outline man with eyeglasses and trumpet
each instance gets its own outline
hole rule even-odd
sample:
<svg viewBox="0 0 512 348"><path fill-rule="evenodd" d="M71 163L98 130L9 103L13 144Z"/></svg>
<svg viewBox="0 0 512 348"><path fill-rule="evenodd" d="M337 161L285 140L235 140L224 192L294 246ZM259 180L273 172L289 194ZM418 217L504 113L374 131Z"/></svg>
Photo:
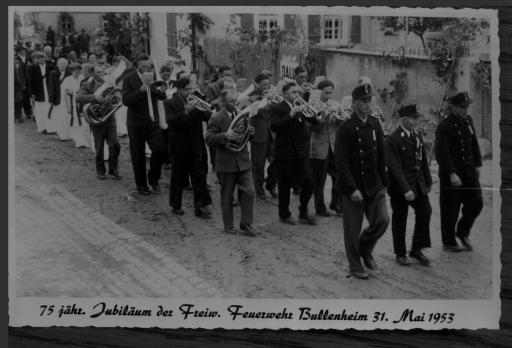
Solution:
<svg viewBox="0 0 512 348"><path fill-rule="evenodd" d="M164 100L166 96L165 91L153 84L155 80L155 73L152 59L147 54L141 54L136 61L136 69L123 80L122 94L123 104L127 106L127 124L131 158L137 190L142 195L150 195L149 184L153 193L157 194L161 193L159 182L161 175L162 164L165 160L165 147L161 129L159 125L159 115L157 103L157 99ZM146 168L145 145L146 141L151 149L150 166L149 171L146 176Z"/></svg>
<svg viewBox="0 0 512 348"><path fill-rule="evenodd" d="M253 216L254 189L251 174L251 161L247 147L247 141L244 136L254 136L254 127L247 122L247 135L239 132L232 124L237 121L248 122L236 117L250 117L251 110L250 106L240 112L236 106L237 98L234 89L226 89L221 92L221 110L214 114L208 124L206 139L208 146L216 148L216 170L221 184L220 197L224 229L225 233L238 234L233 225L233 191L237 185L241 212L240 229L244 235L255 237L256 234L252 226Z"/></svg>
<svg viewBox="0 0 512 348"><path fill-rule="evenodd" d="M172 98L165 101L164 105L167 123L169 127L169 137L172 166L169 197L169 203L174 214L183 215L182 204L182 194L187 177L190 173L192 186L195 211L196 216L203 218L209 218L212 214L208 207L212 202L210 195L207 188L206 177L207 173L204 171L203 158L206 154L204 149L203 122L208 122L212 113L212 105L192 94L192 87L189 77L180 77L176 84L177 91Z"/></svg>
<svg viewBox="0 0 512 348"><path fill-rule="evenodd" d="M299 88L295 82L289 82L282 87L283 97L281 102L271 105L269 111L271 118L270 128L276 135L274 149L274 155L277 167L278 177L279 217L283 223L295 225L295 221L292 217L289 208L292 179L295 176L301 189L299 212L299 222L315 226L316 220L308 214L308 205L313 189L313 184L309 159L310 123L314 124L318 122L318 112L299 97Z"/></svg>
<svg viewBox="0 0 512 348"><path fill-rule="evenodd" d="M331 216L327 210L324 199L324 190L327 174L330 176L332 181L330 209L339 215L342 213L341 199L339 195L336 166L334 156L334 150L337 130L340 124L351 116L340 105L331 98L334 91L334 85L332 81L328 80L323 80L318 83L317 88L320 92L318 99L311 100L311 104L316 110L320 111L322 116L319 120L317 124L311 126L310 158L314 189L314 204L317 215L325 217Z"/></svg>

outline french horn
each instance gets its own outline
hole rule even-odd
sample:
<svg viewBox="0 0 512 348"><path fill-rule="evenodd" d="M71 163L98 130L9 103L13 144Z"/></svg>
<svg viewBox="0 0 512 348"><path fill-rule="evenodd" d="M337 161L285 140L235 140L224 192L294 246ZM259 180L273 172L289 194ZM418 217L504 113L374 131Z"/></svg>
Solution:
<svg viewBox="0 0 512 348"><path fill-rule="evenodd" d="M234 117L227 131L233 131L238 137L238 141L228 141L225 146L228 151L234 153L240 152L246 145L249 140L249 128L250 124L249 120L251 116L250 112L253 105L250 105L245 108L239 112Z"/></svg>

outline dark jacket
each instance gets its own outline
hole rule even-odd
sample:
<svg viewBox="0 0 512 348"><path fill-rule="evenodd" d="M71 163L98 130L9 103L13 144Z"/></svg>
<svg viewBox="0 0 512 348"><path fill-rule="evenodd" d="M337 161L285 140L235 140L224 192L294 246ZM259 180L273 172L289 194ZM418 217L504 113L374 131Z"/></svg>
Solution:
<svg viewBox="0 0 512 348"><path fill-rule="evenodd" d="M176 156L182 157L187 156L192 156L196 157L201 156L205 142L203 134L203 122L207 122L211 116L211 112L207 111L201 111L197 109L193 109L189 114L185 114L184 102L177 91L172 98L164 101L165 116L169 131L169 146L171 149L171 157Z"/></svg>
<svg viewBox="0 0 512 348"><path fill-rule="evenodd" d="M439 165L439 176L443 179L448 179L451 173L455 173L459 176L463 183L471 183L477 179L475 167L482 167L482 160L480 150L472 119L468 114L463 119L451 114L439 124L436 130L435 151L436 159Z"/></svg>
<svg viewBox="0 0 512 348"><path fill-rule="evenodd" d="M59 69L55 69L50 72L49 83L48 93L49 97L49 102L55 105L59 105L61 101L61 84L64 79L71 74L67 68L63 78L61 78L61 74Z"/></svg>
<svg viewBox="0 0 512 348"><path fill-rule="evenodd" d="M275 133L274 156L276 160L288 160L309 158L310 129L309 122L315 123L316 119L311 119L304 117L303 113L298 113L293 119L290 115L291 109L287 102L283 102L269 106L270 122L270 128Z"/></svg>
<svg viewBox="0 0 512 348"><path fill-rule="evenodd" d="M15 59L14 70L14 82L15 82L14 86L15 86L14 90L15 102L22 102L24 98L24 92L26 87L25 80L25 75L22 63L17 59Z"/></svg>
<svg viewBox="0 0 512 348"><path fill-rule="evenodd" d="M127 106L127 127L142 127L151 124L151 121L149 108L147 92L140 92L139 88L142 86L143 82L136 71L133 71L125 77L123 81L122 94L123 104ZM166 93L153 88L151 90L154 120L153 124L159 125L159 116L157 103L157 99L164 100L166 99Z"/></svg>
<svg viewBox="0 0 512 348"><path fill-rule="evenodd" d="M225 146L226 142L225 133L228 129L232 120L225 108L222 108L221 110L213 115L208 123L206 135L206 142L209 147L216 146L215 165L216 171L222 173L232 173L251 169L252 165L248 150L247 145L240 151L235 153L228 151Z"/></svg>
<svg viewBox="0 0 512 348"><path fill-rule="evenodd" d="M77 113L83 113L83 107L86 105L84 104L93 103L95 100L94 92L104 83L93 79L95 78L91 76L86 80L82 82L79 90L75 99L77 106ZM117 118L111 117L103 124L115 123ZM99 127L103 125L101 125L91 125L94 127Z"/></svg>
<svg viewBox="0 0 512 348"><path fill-rule="evenodd" d="M398 195L402 196L410 190L417 196L419 191L424 195L428 194L427 187L432 185L432 180L428 163L428 159L421 134L416 133L416 137L412 138L399 126L395 131L388 136L385 142L389 179L389 184L388 191L390 195Z"/></svg>
<svg viewBox="0 0 512 348"><path fill-rule="evenodd" d="M336 165L339 177L340 191L346 195L350 195L358 190L362 193L364 197L371 197L388 185L384 144L384 136L382 128L378 120L372 117L368 117L366 122L361 121L357 115L353 113L350 119L341 124L337 132L335 146L335 155Z"/></svg>
<svg viewBox="0 0 512 348"><path fill-rule="evenodd" d="M27 67L27 89L28 95L35 95L35 100L40 102L44 101L44 92L43 77L39 65L35 64L32 64ZM52 68L46 64L45 69L44 83L46 83L47 88L49 91L49 76Z"/></svg>

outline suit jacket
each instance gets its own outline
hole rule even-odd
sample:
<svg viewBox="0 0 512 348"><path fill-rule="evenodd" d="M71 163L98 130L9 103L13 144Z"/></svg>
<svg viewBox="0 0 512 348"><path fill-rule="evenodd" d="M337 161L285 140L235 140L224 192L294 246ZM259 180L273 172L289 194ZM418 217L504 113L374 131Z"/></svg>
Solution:
<svg viewBox="0 0 512 348"><path fill-rule="evenodd" d="M276 160L288 160L308 158L309 156L310 128L309 122L315 123L316 119L311 119L304 117L303 113L299 113L293 118L290 116L291 108L285 100L283 102L269 106L269 111L271 119L270 126L271 130L275 133L274 152L274 156Z"/></svg>
<svg viewBox="0 0 512 348"><path fill-rule="evenodd" d="M448 180L451 173L455 173L459 176L463 183L472 183L478 179L475 168L482 166L482 160L479 146L472 119L469 115L462 118L457 117L451 114L439 124L436 130L436 138L435 149L436 159L439 165L439 177L443 180Z"/></svg>
<svg viewBox="0 0 512 348"><path fill-rule="evenodd" d="M21 61L15 60L14 71L14 79L15 83L14 86L15 102L19 102L23 101L24 97L23 96L26 86L25 81L25 75Z"/></svg>
<svg viewBox="0 0 512 348"><path fill-rule="evenodd" d="M334 154L335 147L336 133L341 121L332 115L325 115L325 104L319 101L311 105L317 110L323 113L323 118L315 125L311 125L310 159L326 159L328 155L329 147Z"/></svg>
<svg viewBox="0 0 512 348"><path fill-rule="evenodd" d="M243 171L251 169L252 165L248 150L247 145L239 152L235 153L230 152L225 148L226 142L225 133L228 129L231 123L232 119L226 109L223 108L213 115L208 123L206 135L206 142L209 147L216 146L215 165L216 171L222 173L230 173Z"/></svg>
<svg viewBox="0 0 512 348"><path fill-rule="evenodd" d="M28 95L35 95L35 101L41 102L44 101L44 87L43 83L46 83L47 89L49 91L49 76L52 69L49 65L45 65L45 71L44 82L43 80L43 76L40 69L39 65L35 64L31 64L27 69L27 89Z"/></svg>
<svg viewBox="0 0 512 348"><path fill-rule="evenodd" d="M49 102L55 105L59 105L61 101L61 84L64 79L71 74L67 68L64 74L64 76L61 80L61 74L59 69L55 69L50 72L48 93L49 97Z"/></svg>
<svg viewBox="0 0 512 348"><path fill-rule="evenodd" d="M141 127L152 124L159 126L159 115L157 103L157 99L164 100L166 99L166 94L154 88L151 88L151 101L153 108L154 122L151 121L148 101L147 92L140 92L139 88L142 86L143 82L136 71L132 71L123 79L122 88L122 98L123 104L127 106L127 127Z"/></svg>
<svg viewBox="0 0 512 348"><path fill-rule="evenodd" d="M206 91L206 101L210 103L215 100L219 98L221 95L221 90L217 82L215 82L209 84Z"/></svg>
<svg viewBox="0 0 512 348"><path fill-rule="evenodd" d="M346 195L350 195L358 190L366 197L372 197L378 192L388 185L384 145L384 135L378 119L369 116L366 122L361 121L357 115L353 112L351 118L341 124L337 132L335 147L335 158L339 179L340 191Z"/></svg>
<svg viewBox="0 0 512 348"><path fill-rule="evenodd" d="M170 99L165 100L164 105L166 121L169 128L169 147L172 149L170 155L182 157L187 156L200 157L204 147L203 123L209 120L211 116L211 112L207 111L201 111L195 108L187 115L184 108L185 104L178 92Z"/></svg>
<svg viewBox="0 0 512 348"><path fill-rule="evenodd" d="M428 163L427 155L421 135L417 133L413 139L400 126L388 136L385 142L387 162L389 175L389 183L388 191L390 195L398 195L402 196L410 190L417 196L419 191L424 195L428 194L427 187L432 185L432 180Z"/></svg>

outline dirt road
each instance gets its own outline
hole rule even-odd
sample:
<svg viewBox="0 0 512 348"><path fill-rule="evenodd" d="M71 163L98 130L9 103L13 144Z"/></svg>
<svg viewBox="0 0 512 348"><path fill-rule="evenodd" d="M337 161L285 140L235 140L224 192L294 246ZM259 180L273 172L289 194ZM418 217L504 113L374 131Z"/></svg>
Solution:
<svg viewBox="0 0 512 348"><path fill-rule="evenodd" d="M270 199L255 201L255 225L261 233L261 237L255 238L223 234L218 192L214 174L210 173L208 180L212 187L214 219L205 220L194 217L191 192L184 193L184 216L179 217L172 214L168 205L169 170L163 170L161 195L142 196L136 193L128 148L128 138L121 138L120 170L123 181L96 180L93 155L90 149L76 149L70 141L62 142L53 135L36 134L34 122L15 125L15 168L27 169L42 182L61 187L85 202L87 206L134 233L159 250L170 255L182 265L193 271L221 291L225 297L258 298L302 298L459 299L482 299L491 297L492 281L492 190L484 190L484 209L476 223L471 237L476 247L474 252L449 253L442 250L439 227L438 187L436 175L433 191L430 195L433 211L431 226L432 248L425 252L433 261L431 267L427 268L415 263L407 268L396 264L393 252L390 228L375 248L375 256L381 270L371 272L370 280L362 281L348 277L348 267L343 246L342 221L340 217L319 218L319 224L315 227L301 225L293 226L280 224L277 214L277 202ZM485 181L489 182L491 162L485 161ZM292 197L293 213L297 212L298 198ZM411 211L408 223L411 232L414 219ZM36 280L29 285L37 292ZM235 224L240 215L235 207ZM37 263L45 266L46 259L42 258ZM326 200L329 201L329 187L326 187ZM18 179L15 185L24 185Z"/></svg>

